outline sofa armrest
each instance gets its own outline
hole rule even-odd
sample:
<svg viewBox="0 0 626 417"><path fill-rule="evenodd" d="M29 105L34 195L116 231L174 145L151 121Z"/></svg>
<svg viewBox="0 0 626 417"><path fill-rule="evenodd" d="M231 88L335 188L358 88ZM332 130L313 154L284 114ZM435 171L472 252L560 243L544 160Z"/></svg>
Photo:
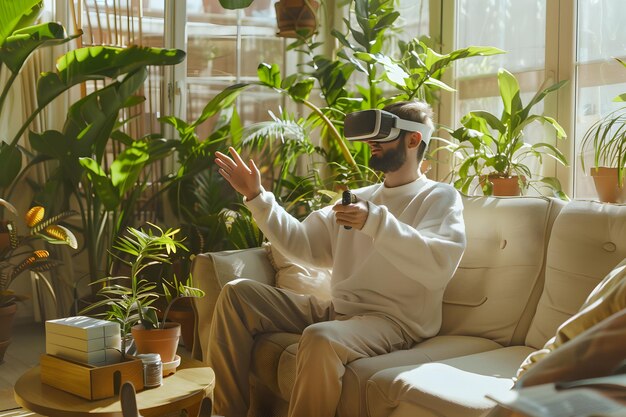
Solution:
<svg viewBox="0 0 626 417"><path fill-rule="evenodd" d="M206 360L206 356L210 329L213 313L219 293L225 284L238 278L247 278L270 285L275 285L275 271L267 257L265 249L261 248L251 248L249 249L227 251L199 254L194 258L191 269L195 286L201 289L206 293L205 297L192 299L196 318L194 333L194 341L192 355L195 359Z"/></svg>

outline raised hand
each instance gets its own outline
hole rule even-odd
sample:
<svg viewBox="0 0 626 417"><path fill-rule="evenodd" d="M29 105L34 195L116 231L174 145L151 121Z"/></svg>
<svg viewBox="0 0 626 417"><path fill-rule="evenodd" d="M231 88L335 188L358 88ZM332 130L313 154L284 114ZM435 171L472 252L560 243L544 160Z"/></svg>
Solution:
<svg viewBox="0 0 626 417"><path fill-rule="evenodd" d="M230 146L229 151L233 159L227 155L220 152L215 152L215 162L220 167L219 172L222 176L236 191L245 196L247 200L252 200L261 193L261 183L260 172L251 158L247 165L234 148Z"/></svg>

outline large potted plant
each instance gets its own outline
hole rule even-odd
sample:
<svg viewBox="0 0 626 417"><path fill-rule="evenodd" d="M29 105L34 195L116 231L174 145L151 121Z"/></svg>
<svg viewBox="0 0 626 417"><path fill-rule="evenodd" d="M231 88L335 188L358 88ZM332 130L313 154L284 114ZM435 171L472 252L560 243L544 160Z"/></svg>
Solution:
<svg viewBox="0 0 626 417"><path fill-rule="evenodd" d="M123 352L126 353L128 337L131 333L138 353L159 353L164 363L174 361L176 350L181 332L179 323L167 322L167 314L170 308L177 300L187 297L200 297L204 295L202 291L191 286L191 275L184 281L175 280L173 285L164 283L161 292L158 285L158 277L149 277L145 275L162 269L152 267L171 263L170 256L175 254L178 250L188 250L181 241L175 237L179 230L168 229L164 230L155 225L151 225L148 231L131 227L127 229L128 235L117 238L117 244L113 247L120 252L119 261L129 268L129 274L104 278L92 284L102 286L97 294L103 298L82 311L86 313L104 307L107 311L97 314L107 319L120 323L123 343ZM166 296L168 301L161 321L157 317L157 310L154 304L161 296Z"/></svg>
<svg viewBox="0 0 626 417"><path fill-rule="evenodd" d="M566 138L565 131L555 119L547 116L532 113L533 107L542 101L546 96L562 87L566 81L561 81L537 92L525 107L521 101L519 84L515 76L505 69L499 69L498 74L498 83L503 110L500 116L482 110L472 111L461 118L462 127L448 132L459 142L452 142L441 139L446 145L440 148L452 152L459 162L453 173L456 177L454 186L465 193L470 193L476 179L485 195L518 195L530 187L538 188L538 183L548 187L560 198L567 199L558 180L553 177L534 178L527 158L536 159L541 163L544 158L552 158L565 167L568 163L565 156L556 146L546 142L538 141L532 145L524 139L524 129L534 122L543 123L552 128L558 140Z"/></svg>
<svg viewBox="0 0 626 417"><path fill-rule="evenodd" d="M586 131L581 143L580 159L583 170L585 169L587 156L590 150L593 156L590 170L600 202L621 203L626 202L626 187L624 187L624 179L626 172L626 105L601 118ZM613 102L626 102L626 93L614 97ZM618 58L614 58L625 67L626 63Z"/></svg>
<svg viewBox="0 0 626 417"><path fill-rule="evenodd" d="M58 265L57 261L51 258L48 251L44 249L38 249L33 246L34 241L46 241L52 244L64 244L76 249L77 245L76 238L70 230L57 223L74 214L73 212L66 212L46 219L44 207L36 206L28 211L24 218L29 231L26 235L19 235L14 221L10 220L6 222L7 238L4 242L0 242L0 362L2 362L5 352L11 341L11 333L13 319L17 309L17 302L27 300L26 296L14 292L10 287L15 281L27 271L36 274L38 281L45 285L54 298L54 292L50 283L43 273L52 269ZM0 199L0 205L15 216L18 214L16 208L5 200Z"/></svg>

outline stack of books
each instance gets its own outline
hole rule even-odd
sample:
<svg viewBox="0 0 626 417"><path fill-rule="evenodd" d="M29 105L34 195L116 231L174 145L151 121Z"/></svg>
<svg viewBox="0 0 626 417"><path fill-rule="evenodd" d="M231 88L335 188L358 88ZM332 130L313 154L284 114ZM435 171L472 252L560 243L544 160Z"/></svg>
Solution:
<svg viewBox="0 0 626 417"><path fill-rule="evenodd" d="M82 316L77 316L53 320L49 320L45 322L46 338L46 353L65 359L95 366L100 366L120 362L122 357L121 352L121 340L119 323Z"/></svg>

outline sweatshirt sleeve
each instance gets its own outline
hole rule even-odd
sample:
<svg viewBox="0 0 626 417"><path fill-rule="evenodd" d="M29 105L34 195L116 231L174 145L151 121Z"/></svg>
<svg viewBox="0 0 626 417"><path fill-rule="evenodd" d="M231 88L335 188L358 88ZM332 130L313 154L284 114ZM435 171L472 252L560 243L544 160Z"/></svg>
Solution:
<svg viewBox="0 0 626 417"><path fill-rule="evenodd" d="M331 268L333 263L332 248L332 235L337 233L333 231L334 223L331 218L332 213L331 206L313 212L301 222L289 214L277 203L274 195L270 192L263 190L260 195L249 201L244 201L258 225L270 242L274 245L286 256L307 266L322 268Z"/></svg>
<svg viewBox="0 0 626 417"><path fill-rule="evenodd" d="M463 205L459 194L454 189L446 187L438 187L424 200L419 209L416 224L411 225L400 221L384 206L378 206L370 202L368 218L361 231L372 238L376 249L408 276L418 281L427 288L436 289L446 285L456 270L466 246L465 228L463 218Z"/></svg>

